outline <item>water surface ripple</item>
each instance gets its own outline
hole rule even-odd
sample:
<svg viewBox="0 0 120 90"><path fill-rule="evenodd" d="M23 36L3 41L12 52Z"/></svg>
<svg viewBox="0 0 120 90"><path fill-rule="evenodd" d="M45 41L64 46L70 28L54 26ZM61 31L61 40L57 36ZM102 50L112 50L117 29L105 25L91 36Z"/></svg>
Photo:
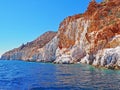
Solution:
<svg viewBox="0 0 120 90"><path fill-rule="evenodd" d="M93 67L88 65L76 64L66 65L56 64L49 64L41 63L29 62L17 61L13 61L1 60L0 63L0 90L104 90L116 90L120 89L120 71L115 70L97 69Z"/></svg>

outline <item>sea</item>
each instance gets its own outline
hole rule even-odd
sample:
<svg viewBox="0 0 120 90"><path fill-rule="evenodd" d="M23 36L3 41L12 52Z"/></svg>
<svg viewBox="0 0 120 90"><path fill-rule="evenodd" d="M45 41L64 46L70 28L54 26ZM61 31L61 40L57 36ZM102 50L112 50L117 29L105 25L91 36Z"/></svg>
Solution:
<svg viewBox="0 0 120 90"><path fill-rule="evenodd" d="M0 90L120 90L120 71L118 70L111 70L100 68L96 68L92 66L84 64L58 64L46 63L32 62L28 62L17 60L12 61L10 60L0 60Z"/></svg>

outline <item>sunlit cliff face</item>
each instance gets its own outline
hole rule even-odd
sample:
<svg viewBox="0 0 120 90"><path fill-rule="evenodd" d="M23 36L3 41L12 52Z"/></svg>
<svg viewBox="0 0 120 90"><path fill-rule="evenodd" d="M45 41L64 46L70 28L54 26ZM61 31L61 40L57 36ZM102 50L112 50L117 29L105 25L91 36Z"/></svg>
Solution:
<svg viewBox="0 0 120 90"><path fill-rule="evenodd" d="M6 58L8 59L14 59L18 58L23 60L38 61L50 62L59 63L78 63L76 62L90 64L96 66L100 66L109 68L114 69L120 69L120 0L109 0L99 3L99 4L94 1L96 0L92 0L89 5L87 11L83 14L79 14L72 16L67 17L60 25L57 33L49 35L49 38L47 42L46 41L45 39L42 39L42 41L35 45L36 48L34 48L34 44L28 45L32 48L26 47L25 51L23 47L18 47L20 48L11 51L4 54L2 59ZM46 42L45 45L41 42ZM43 45L40 48L39 45ZM44 36L48 36L48 33L47 35ZM22 53L24 52L25 54Z"/></svg>
<svg viewBox="0 0 120 90"><path fill-rule="evenodd" d="M107 2L103 2L99 4L97 4L94 0L89 4L88 9L83 15L78 14L78 15L71 16L65 19L60 25L58 35L59 41L58 48L56 54L57 59L56 60L55 62L62 63L72 63L80 61L80 62L89 64L93 64L99 66L105 66L107 65L108 67L116 63L117 60L120 59L116 56L118 55L114 55L115 58L118 58L118 59L114 60L113 59L109 60L111 58L105 58L102 61L103 57L99 58L99 60L98 61L98 57L101 57L98 54L105 56L109 54L103 53L113 49L114 53L118 54L120 45L120 1L116 0L111 0ZM108 63L104 63L108 60L111 62ZM95 60L97 60L97 63L99 63L99 64L95 64ZM112 54L110 54L110 57L112 57ZM113 63L112 60L115 62Z"/></svg>

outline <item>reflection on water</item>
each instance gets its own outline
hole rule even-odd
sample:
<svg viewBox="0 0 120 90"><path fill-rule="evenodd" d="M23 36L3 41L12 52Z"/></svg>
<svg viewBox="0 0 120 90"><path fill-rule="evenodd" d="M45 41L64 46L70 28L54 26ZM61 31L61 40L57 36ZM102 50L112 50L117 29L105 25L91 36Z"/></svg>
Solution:
<svg viewBox="0 0 120 90"><path fill-rule="evenodd" d="M13 61L0 61L0 90L40 90L61 90L80 90L78 89L87 90L91 89L94 90L99 89L101 90L106 89L110 90L111 89L116 89L118 90L120 87L120 71L109 70L101 69L97 69L91 66L87 65L76 64L66 65L62 65L58 64L56 65L52 64L36 63L31 62Z"/></svg>

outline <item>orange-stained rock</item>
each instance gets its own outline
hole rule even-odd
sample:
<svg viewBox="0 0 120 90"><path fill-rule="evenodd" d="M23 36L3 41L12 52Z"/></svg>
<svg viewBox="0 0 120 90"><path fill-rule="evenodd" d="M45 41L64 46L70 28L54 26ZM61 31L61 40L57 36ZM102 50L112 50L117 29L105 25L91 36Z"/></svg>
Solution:
<svg viewBox="0 0 120 90"><path fill-rule="evenodd" d="M77 14L73 16L69 16L63 20L60 24L58 32L56 35L51 36L55 38L48 37L46 36L47 41L42 39L42 41L39 41L39 38L31 43L32 44L23 45L19 48L13 50L3 55L9 58L11 57L12 59L13 51L15 52L15 53L26 48L27 48L25 54L27 56L21 55L26 58L31 59L31 56L37 60L35 61L42 61L46 62L49 61L53 61L56 63L74 63L78 62L85 63L97 66L101 66L109 68L116 68L120 67L120 0L108 0L100 3L96 3L96 1L92 0L89 5L85 13L83 14ZM25 46L32 47L30 50ZM39 43L41 42L45 41L44 42L46 43ZM26 54L26 52L31 52L29 53ZM35 44L38 43L38 45Z"/></svg>
<svg viewBox="0 0 120 90"><path fill-rule="evenodd" d="M120 1L118 0L108 0L108 2L103 2L99 4L94 0L92 0L89 5L87 11L81 16L83 17L74 18L74 16L71 16L65 19L60 25L58 34L59 40L59 45L57 55L58 55L56 61L54 62L58 63L63 61L59 59L63 57L63 55L71 57L72 59L73 60L69 59L62 60L65 62L65 60L70 60L73 62L79 61L82 60L81 62L87 63L90 64L97 63L99 62L95 59L98 59L101 57L98 55L100 50L101 52L108 49L108 48L112 48L120 47ZM101 63L99 63L100 65L104 66L104 64L106 65L105 61L101 59ZM115 51L116 55L115 54L114 58L118 58L117 56L117 52L119 52L120 51ZM63 52L67 50L68 53L69 51L69 55L66 53ZM93 61L95 60L98 62L95 62ZM104 57L106 54L105 52ZM109 61L112 63L111 61L113 60ZM92 57L91 59L89 58ZM115 49L111 49L113 50ZM89 60L86 60L87 59Z"/></svg>

